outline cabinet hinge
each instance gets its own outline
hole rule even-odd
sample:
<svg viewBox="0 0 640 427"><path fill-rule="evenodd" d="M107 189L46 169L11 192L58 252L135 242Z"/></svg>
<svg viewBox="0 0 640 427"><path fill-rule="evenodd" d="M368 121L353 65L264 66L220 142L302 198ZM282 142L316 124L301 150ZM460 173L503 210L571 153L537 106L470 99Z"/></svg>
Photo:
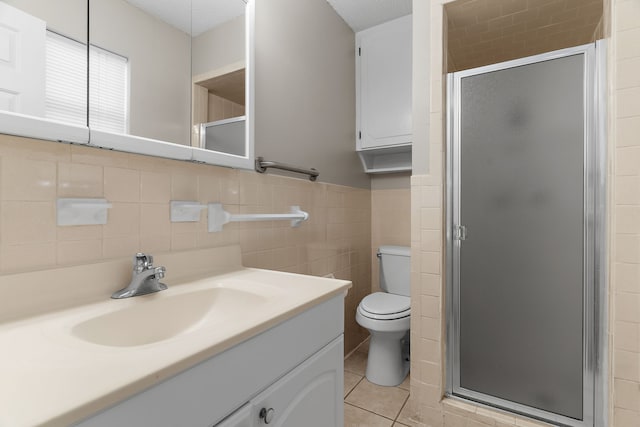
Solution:
<svg viewBox="0 0 640 427"><path fill-rule="evenodd" d="M361 131L359 131L358 134L358 139L361 139Z"/></svg>
<svg viewBox="0 0 640 427"><path fill-rule="evenodd" d="M358 56L361 56L361 49L359 46L358 51Z"/></svg>

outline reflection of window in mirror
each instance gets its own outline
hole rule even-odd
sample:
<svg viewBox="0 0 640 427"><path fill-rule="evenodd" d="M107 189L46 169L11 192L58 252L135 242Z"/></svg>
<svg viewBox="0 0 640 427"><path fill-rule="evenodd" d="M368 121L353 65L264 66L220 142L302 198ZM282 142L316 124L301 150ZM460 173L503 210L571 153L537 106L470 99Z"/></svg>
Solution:
<svg viewBox="0 0 640 427"><path fill-rule="evenodd" d="M128 58L93 45L90 46L89 89L89 127L116 133L128 133L128 125L129 121L128 112L129 95L128 90Z"/></svg>
<svg viewBox="0 0 640 427"><path fill-rule="evenodd" d="M80 125L87 125L86 107L87 103L86 88L86 75L87 63L86 44L82 43L49 30L46 31L46 74L45 95L45 117L53 120Z"/></svg>
<svg viewBox="0 0 640 427"><path fill-rule="evenodd" d="M46 63L45 118L86 126L87 119L86 108L87 103L86 88L86 44L47 30ZM89 71L90 78L89 95L92 100L89 117L89 124L92 128L121 133L126 133L128 120L127 113L128 98L127 89L128 62L126 58L91 44L90 49L91 67Z"/></svg>

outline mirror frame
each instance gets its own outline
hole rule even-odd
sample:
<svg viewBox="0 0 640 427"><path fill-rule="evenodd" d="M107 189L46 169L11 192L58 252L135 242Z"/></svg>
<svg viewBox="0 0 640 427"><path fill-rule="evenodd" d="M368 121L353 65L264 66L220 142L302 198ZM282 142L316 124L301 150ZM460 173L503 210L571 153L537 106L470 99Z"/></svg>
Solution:
<svg viewBox="0 0 640 427"><path fill-rule="evenodd" d="M87 126L72 125L43 118L5 111L0 111L0 133L63 143L70 143L143 155L210 164L220 166L254 170L254 157L255 69L255 42L254 38L255 12L255 0L247 0L245 16L245 54L246 68L245 81L246 101L245 156L232 155L200 148L137 136L113 133L92 129Z"/></svg>

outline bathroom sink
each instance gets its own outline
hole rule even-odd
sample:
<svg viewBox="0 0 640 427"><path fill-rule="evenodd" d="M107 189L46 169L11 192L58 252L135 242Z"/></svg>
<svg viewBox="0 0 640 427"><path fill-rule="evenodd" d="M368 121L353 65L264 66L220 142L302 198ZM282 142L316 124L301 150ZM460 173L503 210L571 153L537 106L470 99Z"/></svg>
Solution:
<svg viewBox="0 0 640 427"><path fill-rule="evenodd" d="M125 308L85 320L71 328L71 332L76 338L99 345L121 347L129 347L149 344L169 339L204 324L209 325L230 320L242 314L242 309L250 309L265 303L267 299L260 295L242 290L219 287L166 295L160 294L137 298L134 303Z"/></svg>

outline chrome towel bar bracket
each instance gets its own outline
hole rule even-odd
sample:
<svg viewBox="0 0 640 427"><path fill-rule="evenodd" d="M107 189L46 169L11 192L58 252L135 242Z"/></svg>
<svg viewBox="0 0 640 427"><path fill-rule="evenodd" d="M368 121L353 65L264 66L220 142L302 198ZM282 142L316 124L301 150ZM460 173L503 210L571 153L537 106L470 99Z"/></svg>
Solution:
<svg viewBox="0 0 640 427"><path fill-rule="evenodd" d="M270 161L266 161L261 157L257 157L255 163L255 170L260 173L265 173L268 168L272 168L303 174L309 175L309 179L312 181L316 181L317 177L319 176L319 172L315 168L305 169L290 165L282 163Z"/></svg>

